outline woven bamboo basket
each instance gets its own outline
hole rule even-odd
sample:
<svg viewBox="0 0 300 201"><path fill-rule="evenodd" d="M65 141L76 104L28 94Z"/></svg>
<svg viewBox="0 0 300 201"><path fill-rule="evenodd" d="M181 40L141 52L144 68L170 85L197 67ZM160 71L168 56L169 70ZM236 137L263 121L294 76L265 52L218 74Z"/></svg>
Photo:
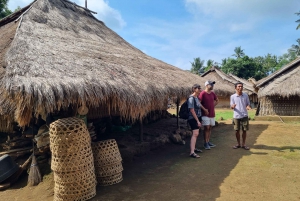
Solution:
<svg viewBox="0 0 300 201"><path fill-rule="evenodd" d="M65 184L61 185L62 184L55 183L54 190L54 201L83 201L88 200L92 198L96 195L96 186L95 182L91 181L90 182L86 182L80 181L82 182L78 182L66 185Z"/></svg>
<svg viewBox="0 0 300 201"><path fill-rule="evenodd" d="M96 180L94 162L93 154L92 152L90 136L83 120L78 118L67 118L63 119L60 119L50 124L50 149L52 153L51 169L54 171L54 201L82 201L90 199L96 195Z"/></svg>
<svg viewBox="0 0 300 201"><path fill-rule="evenodd" d="M85 124L84 121L78 118L66 118L64 119L60 119L50 124L50 133L49 131L50 139L50 149L52 153L51 170L58 172L67 172L78 171L94 167L94 161L91 146L91 139Z"/></svg>
<svg viewBox="0 0 300 201"><path fill-rule="evenodd" d="M107 186L116 184L122 181L123 180L122 173L121 171L120 173L118 173L112 176L104 177L97 177L98 185L103 186Z"/></svg>
<svg viewBox="0 0 300 201"><path fill-rule="evenodd" d="M116 142L113 138L108 140L101 141L93 143L92 142L92 147L94 158L95 171L98 183L98 184L103 186L112 185L120 182L123 180L122 175L123 168L122 164L122 160L120 152Z"/></svg>
<svg viewBox="0 0 300 201"><path fill-rule="evenodd" d="M101 167L114 165L117 163L122 161L121 155L119 151L119 149L115 140L114 139L111 139L102 141L92 143L92 151L93 151L95 167Z"/></svg>
<svg viewBox="0 0 300 201"><path fill-rule="evenodd" d="M115 164L114 165L101 167L99 166L95 166L95 169L96 177L105 177L112 176L119 173L123 171L123 167L121 162L119 162Z"/></svg>

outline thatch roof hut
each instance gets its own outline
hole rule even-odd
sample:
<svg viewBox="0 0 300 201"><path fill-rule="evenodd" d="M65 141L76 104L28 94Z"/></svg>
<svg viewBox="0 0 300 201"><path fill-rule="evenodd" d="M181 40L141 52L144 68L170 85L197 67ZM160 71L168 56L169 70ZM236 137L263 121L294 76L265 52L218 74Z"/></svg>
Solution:
<svg viewBox="0 0 300 201"><path fill-rule="evenodd" d="M150 111L166 108L166 101L169 96L177 96L183 100L187 97L194 83L203 83L203 78L170 65L147 55L131 45L93 16L90 11L67 0L36 0L28 6L0 21L0 30L1 34L0 45L1 84L0 91L0 114L16 122L21 126L28 125L32 117L43 116L47 114L66 109L72 106L77 107L83 105L93 108L105 108L109 113L116 111L124 118L131 119L137 119L142 117Z"/></svg>
<svg viewBox="0 0 300 201"><path fill-rule="evenodd" d="M235 93L235 91L234 84L238 82L242 82L244 86L244 90L243 91L247 93L249 96L250 100L253 104L257 102L257 96L251 83L246 80L237 77L233 75L232 74L228 75L216 67L213 67L207 71L203 74L201 75L205 80L209 80L216 81L216 83L214 86L214 90L220 101L217 107L229 107L230 103L230 96Z"/></svg>
<svg viewBox="0 0 300 201"><path fill-rule="evenodd" d="M294 116L300 116L300 57L299 57L293 61L277 71L267 77L262 79L258 81L256 85L259 89L258 94L260 106L257 114L261 116L266 115L271 115Z"/></svg>

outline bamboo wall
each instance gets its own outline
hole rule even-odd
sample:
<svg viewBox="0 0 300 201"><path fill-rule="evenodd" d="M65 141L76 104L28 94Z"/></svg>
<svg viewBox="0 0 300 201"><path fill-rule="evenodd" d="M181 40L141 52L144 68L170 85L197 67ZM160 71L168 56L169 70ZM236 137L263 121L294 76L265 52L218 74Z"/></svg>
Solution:
<svg viewBox="0 0 300 201"><path fill-rule="evenodd" d="M292 96L288 98L286 96L285 98L278 96L267 96L260 99L259 117L260 116L271 115L290 116L300 116L300 97L298 96Z"/></svg>

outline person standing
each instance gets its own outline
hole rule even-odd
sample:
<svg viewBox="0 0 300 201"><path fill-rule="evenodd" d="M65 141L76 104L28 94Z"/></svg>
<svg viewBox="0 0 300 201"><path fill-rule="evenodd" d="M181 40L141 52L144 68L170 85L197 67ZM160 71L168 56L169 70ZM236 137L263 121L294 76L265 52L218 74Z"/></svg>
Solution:
<svg viewBox="0 0 300 201"><path fill-rule="evenodd" d="M201 150L196 148L196 144L197 138L199 134L199 129L201 126L201 108L203 108L198 98L199 95L201 91L201 88L199 84L194 84L192 87L192 93L189 98L188 100L188 104L189 112L188 122L190 126L192 131L192 135L190 143L190 157L196 158L200 158L200 156L194 152L200 153L203 151Z"/></svg>
<svg viewBox="0 0 300 201"><path fill-rule="evenodd" d="M199 98L204 108L202 112L203 112L202 120L202 124L204 127L204 134L203 132L204 140L204 148L209 151L211 147L215 147L217 145L212 144L210 141L212 127L215 126L215 107L218 103L219 101L215 93L212 91L215 83L214 81L206 81L205 84L205 90L200 93Z"/></svg>
<svg viewBox="0 0 300 201"><path fill-rule="evenodd" d="M247 150L251 149L245 144L246 142L246 133L249 128L248 110L250 110L251 109L250 102L249 98L247 94L243 92L243 83L239 82L235 84L235 87L236 93L230 96L230 103L231 109L235 110L234 111L233 116L233 121L234 129L236 132L237 145L233 146L234 149L241 148ZM240 130L242 130L242 143L241 145L240 138Z"/></svg>

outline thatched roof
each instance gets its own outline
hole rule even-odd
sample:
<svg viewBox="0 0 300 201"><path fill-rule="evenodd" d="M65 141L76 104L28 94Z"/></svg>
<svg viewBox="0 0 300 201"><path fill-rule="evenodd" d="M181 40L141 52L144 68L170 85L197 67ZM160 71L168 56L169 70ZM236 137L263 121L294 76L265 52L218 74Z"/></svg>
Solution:
<svg viewBox="0 0 300 201"><path fill-rule="evenodd" d="M243 79L237 77L233 75L228 75L226 74L218 68L217 67L213 67L207 71L203 74L200 76L202 77L206 80L216 81L216 83L214 86L214 90L218 96L229 96L235 93L235 91L234 84L238 82L238 81L243 83L244 87L244 90L242 90L250 95L254 93L254 89L249 82Z"/></svg>
<svg viewBox="0 0 300 201"><path fill-rule="evenodd" d="M194 83L204 83L204 79L198 76L175 67L147 55L131 45L93 16L90 11L78 6L66 0L36 0L32 4L18 12L0 21L0 32L6 35L0 39L0 59L1 63L0 114L8 117L12 117L22 126L27 125L33 115L43 115L66 108L72 105L86 105L91 108L104 105L111 110L118 110L124 118L139 118L151 110L165 108L164 103L168 96L177 96L183 100L187 97Z"/></svg>
<svg viewBox="0 0 300 201"><path fill-rule="evenodd" d="M258 94L259 97L270 96L276 95L284 97L294 96L296 95L300 96L300 57L298 57L298 58L288 64L282 68L268 76L267 77L260 80L256 83L256 87L260 88L259 89Z"/></svg>

